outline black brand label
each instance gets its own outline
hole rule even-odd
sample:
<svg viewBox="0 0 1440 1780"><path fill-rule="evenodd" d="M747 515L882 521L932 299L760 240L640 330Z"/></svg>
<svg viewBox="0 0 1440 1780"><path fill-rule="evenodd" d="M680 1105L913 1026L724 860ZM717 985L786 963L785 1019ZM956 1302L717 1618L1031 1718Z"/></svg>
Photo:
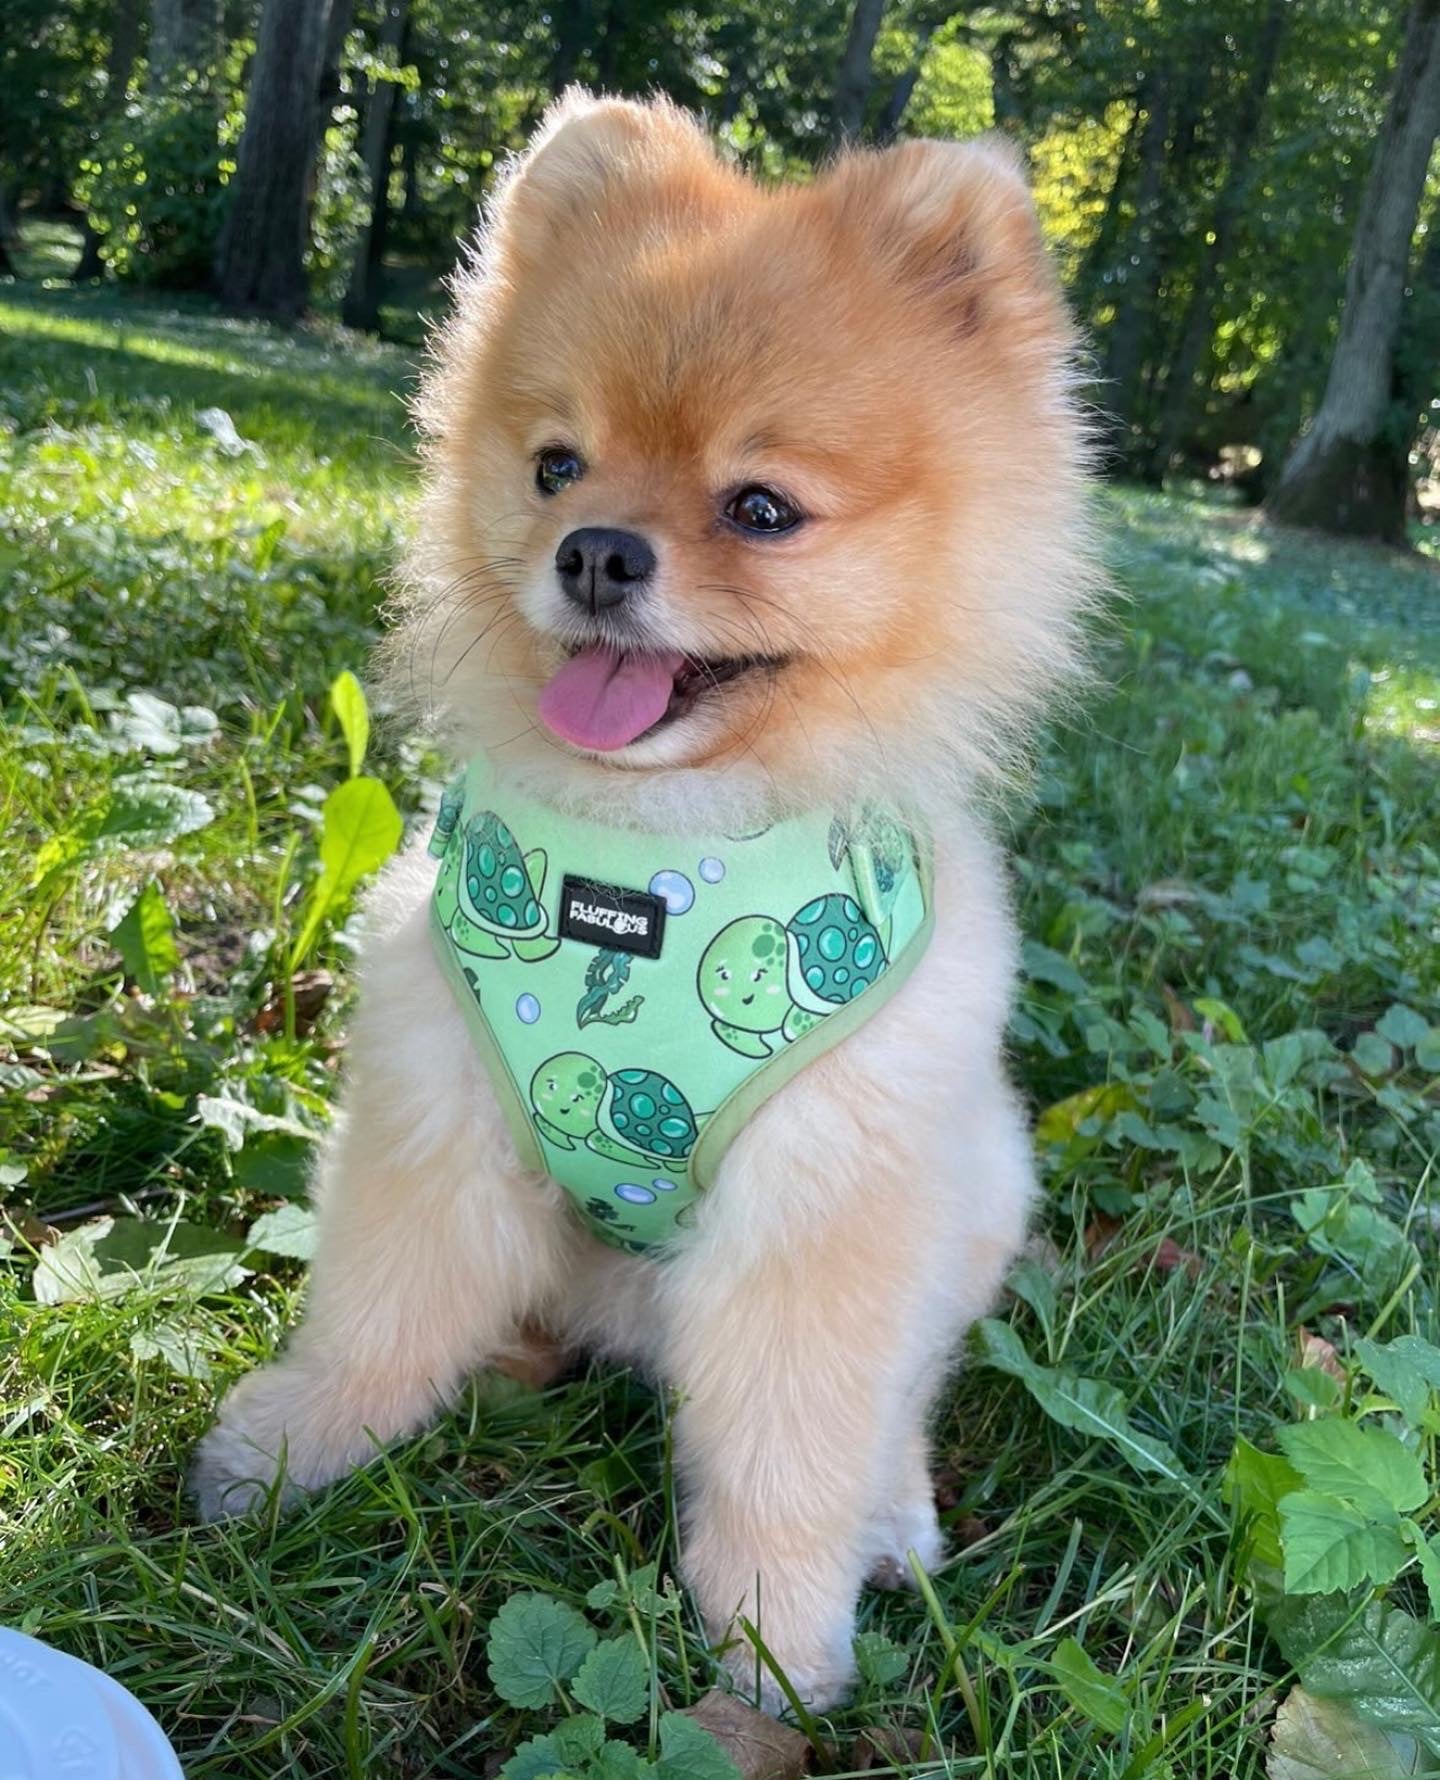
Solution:
<svg viewBox="0 0 1440 1780"><path fill-rule="evenodd" d="M559 916L560 937L654 960L660 957L666 910L663 900L651 893L615 887L567 875L563 878Z"/></svg>

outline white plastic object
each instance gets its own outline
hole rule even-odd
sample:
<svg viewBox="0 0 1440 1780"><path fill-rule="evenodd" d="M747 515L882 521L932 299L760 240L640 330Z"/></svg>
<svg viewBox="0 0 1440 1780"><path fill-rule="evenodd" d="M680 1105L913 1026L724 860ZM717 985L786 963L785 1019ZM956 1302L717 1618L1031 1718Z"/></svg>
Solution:
<svg viewBox="0 0 1440 1780"><path fill-rule="evenodd" d="M0 1626L0 1780L184 1780L178 1759L155 1720L133 1695L94 1667L18 1632Z"/></svg>

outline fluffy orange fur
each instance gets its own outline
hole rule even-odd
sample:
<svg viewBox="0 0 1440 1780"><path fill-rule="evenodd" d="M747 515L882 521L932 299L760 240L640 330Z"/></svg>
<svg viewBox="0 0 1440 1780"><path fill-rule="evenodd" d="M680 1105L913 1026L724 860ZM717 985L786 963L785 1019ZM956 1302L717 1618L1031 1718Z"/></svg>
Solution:
<svg viewBox="0 0 1440 1780"><path fill-rule="evenodd" d="M478 746L530 793L669 831L724 831L739 813L879 795L923 818L935 840L935 936L918 968L865 1026L787 1082L733 1141L686 1237L659 1263L605 1249L581 1229L557 1185L525 1171L433 951L425 913L434 867L417 848L390 867L372 900L361 1001L347 1054L348 1092L315 1183L321 1233L305 1320L281 1358L237 1385L199 1451L191 1485L207 1516L253 1505L281 1476L289 1492L319 1487L435 1413L472 1367L511 1356L533 1331L644 1365L676 1388L675 1452L684 1492L684 1569L707 1625L742 1680L755 1657L733 1628L748 1617L800 1696L823 1708L850 1684L855 1604L866 1579L889 1585L944 1557L927 1475L927 1417L961 1332L991 1301L1022 1238L1032 1189L1029 1134L1003 1069L1002 1042L1017 946L1000 857L975 802L1078 666L1077 624L1094 588L1084 515L1085 438L1071 398L1071 332L1013 154L1000 143L920 143L843 158L808 185L767 190L725 164L679 111L570 96L502 186L420 400L427 473L389 664L462 756ZM569 747L536 720L539 690L586 632L556 583L556 544L574 527L628 527L651 541L659 564L644 601L651 646L708 661L753 653L773 664L712 687L681 715L602 758ZM724 522L725 493L755 482L784 490L807 516L793 532L748 538ZM536 452L556 445L579 453L587 473L548 498L535 488Z"/></svg>
<svg viewBox="0 0 1440 1780"><path fill-rule="evenodd" d="M560 536L587 523L631 527L655 543L668 640L700 658L755 652L788 658L783 671L730 687L678 732L627 751L626 764L647 767L743 761L803 800L845 789L954 787L1014 758L1014 747L1077 666L1075 618L1090 593L1083 429L1070 394L1073 335L1013 151L1003 141L909 143L883 154L849 154L807 186L764 187L722 161L685 113L571 96L551 114L536 145L503 184L418 404L429 478L401 604L399 674L463 748L481 742L504 761L555 747L533 724L535 695L572 639L547 595ZM795 495L808 521L786 537L750 540L715 522L719 493L755 481ZM551 501L534 490L533 453L554 440L579 447L589 468L583 481Z"/></svg>

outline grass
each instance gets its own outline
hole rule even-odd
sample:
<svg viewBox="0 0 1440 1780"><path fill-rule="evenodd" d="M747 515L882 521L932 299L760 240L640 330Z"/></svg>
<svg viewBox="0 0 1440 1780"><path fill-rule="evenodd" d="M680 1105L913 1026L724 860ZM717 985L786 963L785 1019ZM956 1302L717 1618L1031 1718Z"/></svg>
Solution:
<svg viewBox="0 0 1440 1780"><path fill-rule="evenodd" d="M496 1697L483 1657L487 1623L514 1592L534 1588L576 1603L617 1567L675 1560L664 1407L628 1376L598 1369L545 1393L483 1379L444 1423L284 1520L196 1530L180 1493L185 1460L227 1383L271 1353L297 1312L302 1265L232 1240L224 1274L152 1265L132 1289L57 1293L43 1285L45 1262L101 1215L231 1239L290 1196L343 1057L350 954L343 925L327 932L295 1036L277 1012L299 902L314 871L317 809L347 769L325 692L340 668L362 666L412 471L400 400L411 358L325 330L285 337L190 307L0 287L0 783L4 793L0 1172L10 1259L0 1261L0 1616L103 1666L143 1697L201 1777L472 1775L547 1722ZM868 1772L1219 1779L1262 1774L1269 1721L1292 1676L1261 1615L1221 1478L1237 1436L1270 1450L1283 1426L1366 1407L1352 1352L1357 1336L1439 1335L1435 1293L1440 1105L1420 1033L1440 1022L1440 580L1431 564L1264 531L1208 500L1112 494L1114 565L1132 600L1102 645L1108 691L1044 753L1035 803L1012 820L1028 964L1013 1053L1042 1130L1045 1238L1001 1311L1044 1374L1026 1378L976 1357L947 1397L936 1440L954 1552L925 1599L865 1597L861 1619L900 1651L825 1730L846 1773L862 1726L897 1726L912 1750ZM173 917L180 956L141 991L106 936L152 880ZM693 1701L714 1675L687 1606L657 1624L652 1668L671 1704ZM370 762L415 824L433 802L440 763L382 722ZM1367 1248L1333 1221L1307 1234L1295 1211L1360 1161L1376 1182ZM1068 1425L1053 1387L1081 1377L1112 1385L1111 1428ZM1063 1680L1069 1638L1110 1678L1108 1707ZM215 1100L251 1109L236 1149ZM1391 1597L1425 1611L1409 1571Z"/></svg>

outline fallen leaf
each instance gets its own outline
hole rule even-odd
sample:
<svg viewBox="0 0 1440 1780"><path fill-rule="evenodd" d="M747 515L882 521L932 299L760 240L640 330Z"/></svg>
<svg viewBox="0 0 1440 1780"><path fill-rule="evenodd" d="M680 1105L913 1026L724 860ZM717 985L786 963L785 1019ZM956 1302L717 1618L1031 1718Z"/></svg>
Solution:
<svg viewBox="0 0 1440 1780"><path fill-rule="evenodd" d="M877 1769L907 1768L921 1759L926 1736L922 1730L887 1726L869 1728L857 1736L848 1754L847 1765L854 1771L865 1772Z"/></svg>
<svg viewBox="0 0 1440 1780"><path fill-rule="evenodd" d="M1170 1029L1175 1032L1198 1031L1198 1021L1190 1008L1169 986L1161 983L1161 991L1169 1018Z"/></svg>
<svg viewBox="0 0 1440 1780"><path fill-rule="evenodd" d="M1160 1239L1150 1257L1150 1263L1157 1272L1169 1272L1182 1269L1194 1280L1202 1273L1204 1264L1198 1253L1183 1248L1171 1237L1167 1236Z"/></svg>
<svg viewBox="0 0 1440 1780"><path fill-rule="evenodd" d="M715 1689L682 1714L708 1730L739 1769L741 1780L789 1780L809 1772L813 1751L807 1738L800 1732L751 1707L733 1695Z"/></svg>
<svg viewBox="0 0 1440 1780"><path fill-rule="evenodd" d="M1334 1346L1324 1338L1302 1326L1297 1331L1298 1363L1299 1368L1315 1368L1326 1373L1339 1384L1344 1385L1347 1381L1347 1374Z"/></svg>
<svg viewBox="0 0 1440 1780"><path fill-rule="evenodd" d="M332 974L322 968L297 972L292 981L297 1036L305 1036L311 1030L334 986ZM263 1035L283 1031L285 1023L285 994L283 984L274 987L252 1022L254 1030Z"/></svg>
<svg viewBox="0 0 1440 1780"><path fill-rule="evenodd" d="M1084 1231L1083 1243L1087 1259L1093 1262L1099 1259L1114 1243L1123 1229L1123 1220L1104 1213L1098 1213Z"/></svg>
<svg viewBox="0 0 1440 1780"><path fill-rule="evenodd" d="M1296 1685L1281 1705L1276 1715L1266 1769L1268 1780L1397 1780L1426 1771L1420 1766L1418 1746L1411 1737L1383 1730L1358 1718L1344 1702L1318 1697Z"/></svg>

